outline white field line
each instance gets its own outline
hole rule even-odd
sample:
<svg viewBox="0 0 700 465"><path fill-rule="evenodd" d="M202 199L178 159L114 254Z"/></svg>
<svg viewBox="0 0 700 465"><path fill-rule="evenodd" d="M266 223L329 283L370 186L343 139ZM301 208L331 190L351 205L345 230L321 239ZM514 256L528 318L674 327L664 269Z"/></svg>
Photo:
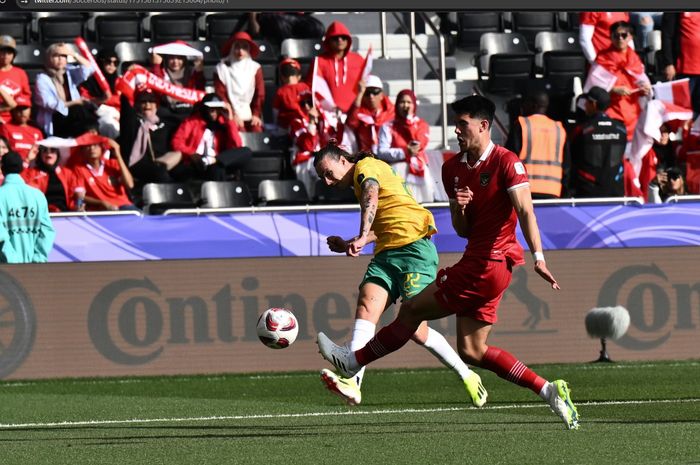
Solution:
<svg viewBox="0 0 700 465"><path fill-rule="evenodd" d="M92 420L33 423L0 424L0 428L5 430L27 428L73 427L128 424L172 423L242 420L329 417L352 416L360 415L364 416L423 413L433 413L467 411L474 407L447 407L449 408L405 409L355 410L324 412L312 412L288 414L260 414L221 416L131 419L115 420ZM600 406L684 403L700 403L700 397L691 399L630 400L620 401L601 401L579 402L577 406ZM512 409L539 408L549 407L544 403L526 403L520 404L499 405L482 407L480 411Z"/></svg>
<svg viewBox="0 0 700 465"><path fill-rule="evenodd" d="M161 382L168 383L179 382L202 381L214 382L231 380L236 374L212 376L205 377L200 375L167 377L162 379L79 379L68 381L61 381L62 384L83 385L106 384L132 384ZM580 365L575 369L579 370L606 370L666 367L695 367L700 366L700 361L696 362L660 363L623 364L625 365L592 364ZM318 377L318 372L308 373L278 374L267 373L250 375L244 378L254 380L277 379L291 379L311 377ZM9 381L0 383L0 390L6 388L33 386L44 384L48 381ZM410 375L424 373L424 370L400 370L384 371L384 375Z"/></svg>

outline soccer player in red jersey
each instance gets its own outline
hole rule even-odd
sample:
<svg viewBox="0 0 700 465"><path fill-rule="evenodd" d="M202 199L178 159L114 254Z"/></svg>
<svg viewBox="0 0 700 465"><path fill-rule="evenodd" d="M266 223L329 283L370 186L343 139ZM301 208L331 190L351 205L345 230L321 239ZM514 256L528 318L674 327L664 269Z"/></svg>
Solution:
<svg viewBox="0 0 700 465"><path fill-rule="evenodd" d="M524 263L523 250L516 238L515 231L518 219L535 261L535 271L555 289L559 289L558 283L546 265L531 197L527 173L522 163L514 153L491 142L490 131L495 113L495 103L484 97L473 95L452 103L461 153L444 163L442 171L443 183L449 197L452 223L457 235L469 239L463 257L453 266L440 270L435 281L414 298L403 302L396 320L382 329L362 348L356 351L335 344L322 333L317 334L320 353L345 376L350 377L362 367L402 347L423 321L438 319L454 314L457 318L458 352L465 363L482 367L509 381L532 390L546 401L570 429L578 429L578 413L572 402L567 384L564 380L546 381L505 350L487 344L487 339L497 318L496 309L511 280L512 267Z"/></svg>

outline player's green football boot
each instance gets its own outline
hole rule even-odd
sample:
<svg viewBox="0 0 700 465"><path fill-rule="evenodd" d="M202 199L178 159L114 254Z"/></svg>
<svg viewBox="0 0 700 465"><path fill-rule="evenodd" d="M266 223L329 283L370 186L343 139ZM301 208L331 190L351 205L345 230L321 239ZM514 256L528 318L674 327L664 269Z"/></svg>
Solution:
<svg viewBox="0 0 700 465"><path fill-rule="evenodd" d="M469 375L463 380L466 389L471 399L474 406L481 407L487 402L488 394L482 383L480 376L475 371L470 371Z"/></svg>
<svg viewBox="0 0 700 465"><path fill-rule="evenodd" d="M568 385L564 380L556 380L550 383L550 387L549 404L553 412L557 414L564 422L568 429L579 429L579 417L576 406L573 403Z"/></svg>
<svg viewBox="0 0 700 465"><path fill-rule="evenodd" d="M329 391L337 395L349 405L357 405L361 403L361 390L354 378L342 378L330 370L324 368L321 372L321 380Z"/></svg>

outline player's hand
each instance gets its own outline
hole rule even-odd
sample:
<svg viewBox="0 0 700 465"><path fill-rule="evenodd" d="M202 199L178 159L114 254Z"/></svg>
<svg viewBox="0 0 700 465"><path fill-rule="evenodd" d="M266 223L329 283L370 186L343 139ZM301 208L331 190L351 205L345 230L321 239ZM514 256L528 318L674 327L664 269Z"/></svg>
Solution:
<svg viewBox="0 0 700 465"><path fill-rule="evenodd" d="M466 207L473 199L473 193L467 185L463 188L455 188L455 200L457 204L461 207L462 211L464 211Z"/></svg>
<svg viewBox="0 0 700 465"><path fill-rule="evenodd" d="M367 243L367 236L358 236L347 242L347 249L346 254L349 256L358 257L362 249Z"/></svg>
<svg viewBox="0 0 700 465"><path fill-rule="evenodd" d="M339 236L329 236L327 239L327 243L329 248L332 252L341 253L345 253L348 247L347 242Z"/></svg>
<svg viewBox="0 0 700 465"><path fill-rule="evenodd" d="M559 290L560 288L556 280L548 269L545 261L541 260L537 260L535 263L535 271L544 279L551 284L552 289Z"/></svg>

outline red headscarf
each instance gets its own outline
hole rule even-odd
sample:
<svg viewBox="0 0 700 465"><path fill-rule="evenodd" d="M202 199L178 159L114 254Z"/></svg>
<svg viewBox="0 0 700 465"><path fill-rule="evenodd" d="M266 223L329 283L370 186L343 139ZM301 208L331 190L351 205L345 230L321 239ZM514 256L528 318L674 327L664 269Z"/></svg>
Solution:
<svg viewBox="0 0 700 465"><path fill-rule="evenodd" d="M395 102L395 108L398 108L400 100L405 96L409 96L413 103L413 112L408 114L404 117L399 115L399 111L395 113L395 118L393 124L394 131L403 139L403 143L407 144L414 140L420 142L421 149L416 156L412 156L406 149L406 160L408 164L409 173L420 177L424 176L425 165L427 164L427 156L425 153L425 149L429 141L425 122L416 116L417 100L414 92L409 89L404 89L398 93Z"/></svg>

